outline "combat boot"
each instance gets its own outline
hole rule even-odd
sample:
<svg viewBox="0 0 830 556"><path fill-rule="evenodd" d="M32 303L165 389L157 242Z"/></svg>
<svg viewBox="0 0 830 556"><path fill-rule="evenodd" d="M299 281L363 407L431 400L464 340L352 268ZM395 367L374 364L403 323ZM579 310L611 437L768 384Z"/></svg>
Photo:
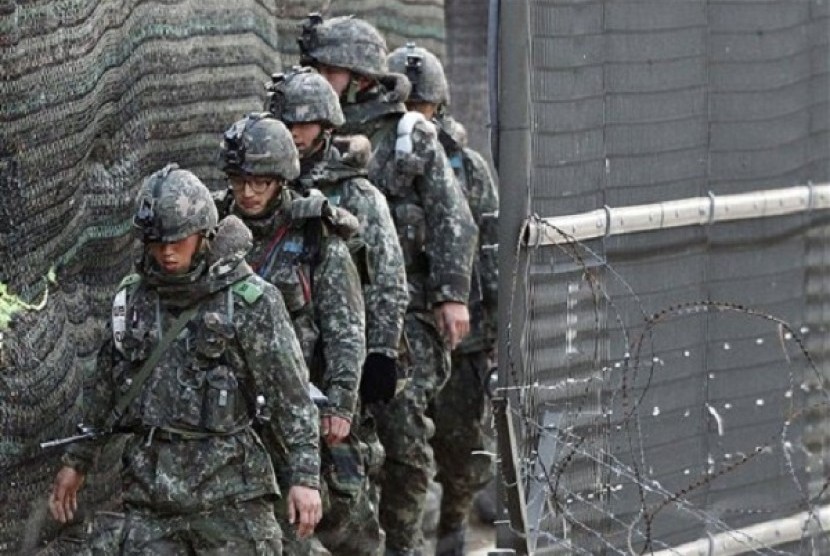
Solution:
<svg viewBox="0 0 830 556"><path fill-rule="evenodd" d="M493 524L497 517L496 491L495 482L491 480L485 487L476 494L473 505L476 515L481 522L487 524Z"/></svg>
<svg viewBox="0 0 830 556"><path fill-rule="evenodd" d="M464 556L466 529L464 526L454 531L447 533L439 538L436 545L435 556Z"/></svg>

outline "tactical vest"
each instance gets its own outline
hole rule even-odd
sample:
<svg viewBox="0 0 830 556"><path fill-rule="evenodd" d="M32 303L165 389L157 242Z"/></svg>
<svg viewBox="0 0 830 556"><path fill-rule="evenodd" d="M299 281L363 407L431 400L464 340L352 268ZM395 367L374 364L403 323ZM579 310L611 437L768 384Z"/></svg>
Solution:
<svg viewBox="0 0 830 556"><path fill-rule="evenodd" d="M244 356L239 352L233 321L234 297L239 297L247 303L254 303L263 294L257 286L243 280L207 299L162 357L155 372L148 378L141 394L132 402L120 424L128 429L153 427L175 433L221 435L238 432L252 422L256 409L240 386L240 377L245 374ZM135 274L124 278L113 303L112 324L114 347L127 364L115 365L114 381L117 386L116 396L123 396L132 383L132 379L164 333L165 321L160 301L156 293L142 286L139 275Z"/></svg>

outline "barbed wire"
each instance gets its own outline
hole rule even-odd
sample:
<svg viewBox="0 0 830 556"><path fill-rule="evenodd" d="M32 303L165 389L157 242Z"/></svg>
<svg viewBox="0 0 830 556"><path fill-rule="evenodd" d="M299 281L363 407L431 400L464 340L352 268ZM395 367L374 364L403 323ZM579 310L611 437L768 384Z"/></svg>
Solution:
<svg viewBox="0 0 830 556"><path fill-rule="evenodd" d="M679 302L654 312L646 311L645 304L629 282L598 253L560 229L534 216L527 221L547 227L564 240L553 245L571 261L588 287L593 317L593 346L588 362L593 370L586 376L539 382L532 360L532 256L544 247L524 245L524 229L516 248L514 271L511 281L510 313L514 310L520 283L525 284L525 305L531 317L522 322L523 359L517 359L511 347L516 339L508 324L507 347L510 379L497 391L500 395L519 398L518 408L511 407L510 417L519 420L526 445L519 488L529 493L540 484L545 498L536 524L529 526L531 546L544 543L578 553L594 553L593 548L616 554L644 554L661 549L673 554L672 543L658 537L657 518L669 507L692 519L702 533L724 535L746 547L746 552L761 554L793 554L773 547L722 520L718 515L763 516L765 520L805 511L807 516L801 528L800 545L814 546L817 541L809 523L823 531L817 508L830 488L830 476L825 476L820 488L812 495L807 479L817 471L798 468L793 455L807 452L794 425L809 412L830 410L830 397L825 378L796 327L780 317L740 303L707 299ZM773 431L752 446L722 454L718 462L709 448L708 465L695 479L670 488L653 479L643 421L646 402L665 359L655 356L655 333L679 319L715 314L768 322L776 334L786 372L785 405ZM764 458L773 460L788 478L796 501L770 500L774 508L748 506L744 508L701 507L692 500L696 495ZM564 416L558 424L541 424L538 418L554 392L573 393L558 408ZM637 321L629 325L622 308L603 282L603 275L618 283L636 308ZM590 462L596 491L587 494L565 483L578 474L577 461ZM636 489L637 506L623 509L634 517L628 522L614 512L615 499L626 484ZM699 410L702 422L714 421L719 438L724 437L722 414L706 399ZM590 394L599 393L600 411L583 434L578 417L584 415ZM623 355L615 362L610 356L611 335L619 337ZM543 438L551 439L557 450L547 461L539 446ZM624 462L608 443L621 435L625 443ZM813 389L821 393L821 402L807 404L799 399ZM603 325L602 310L613 312L616 330ZM581 546L572 531L583 531L587 546ZM519 360L528 365L527 372L517 368ZM600 519L585 518L586 508ZM540 501L538 493L530 497L535 505ZM636 337L631 331L634 326L640 329ZM610 477L616 477L620 483L613 485ZM656 405L652 416L660 415ZM755 428L770 427L767 422ZM619 532L625 531L624 543ZM692 415L688 407L684 416Z"/></svg>

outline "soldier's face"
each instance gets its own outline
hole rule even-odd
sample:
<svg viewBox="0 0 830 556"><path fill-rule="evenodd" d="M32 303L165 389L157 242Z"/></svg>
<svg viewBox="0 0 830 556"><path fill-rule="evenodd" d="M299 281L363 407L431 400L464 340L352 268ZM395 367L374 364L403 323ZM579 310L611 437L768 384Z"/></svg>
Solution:
<svg viewBox="0 0 830 556"><path fill-rule="evenodd" d="M232 176L230 182L235 203L239 210L246 216L255 217L263 214L271 201L279 192L281 188L281 182L273 177L249 176Z"/></svg>
<svg viewBox="0 0 830 556"><path fill-rule="evenodd" d="M179 241L170 243L152 242L147 244L150 254L161 269L168 274L181 274L186 272L190 269L192 261L200 246L201 238L200 234L193 234Z"/></svg>
<svg viewBox="0 0 830 556"><path fill-rule="evenodd" d="M330 84L337 94L339 96L343 94L348 88L351 78L351 73L348 69L321 64L317 68L319 72Z"/></svg>
<svg viewBox="0 0 830 556"><path fill-rule="evenodd" d="M424 115L427 120L431 120L434 116L437 111L437 105L432 103L422 102L406 102L407 110L419 112Z"/></svg>
<svg viewBox="0 0 830 556"><path fill-rule="evenodd" d="M301 123L293 123L289 125L294 143L298 150L302 159L316 152L320 148L321 142L317 140L322 132L322 127L319 123L311 122L305 122Z"/></svg>

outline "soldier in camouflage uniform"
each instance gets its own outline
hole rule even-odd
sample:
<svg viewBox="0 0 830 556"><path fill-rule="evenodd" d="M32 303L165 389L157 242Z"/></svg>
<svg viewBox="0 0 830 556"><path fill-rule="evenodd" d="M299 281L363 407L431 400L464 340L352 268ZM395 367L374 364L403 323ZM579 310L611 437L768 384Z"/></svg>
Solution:
<svg viewBox="0 0 830 556"><path fill-rule="evenodd" d="M366 306L367 356L361 387L361 399L366 403L390 400L393 394L397 375L396 364L406 310L409 300L403 256L386 200L382 193L368 181L365 166L368 162L371 146L363 136L343 137L337 142L343 149L342 153L332 142L332 132L345 123L337 95L325 78L309 68L294 68L290 73L275 76L269 97L269 109L289 127L300 154L301 176L292 182L292 187L302 194L313 188L320 190L332 205L342 207L359 219L359 232L349 243L355 258L365 267L364 298Z"/></svg>
<svg viewBox="0 0 830 556"><path fill-rule="evenodd" d="M345 211L335 210L319 191L311 190L304 198L286 186L300 171L298 153L287 127L268 113L250 114L236 123L225 133L220 160L230 183L225 211L240 217L253 232L254 246L247 258L256 273L280 289L293 320L313 382L329 398L321 420L323 474L328 491L327 505L314 542L305 542L287 535L285 542L287 554L310 554L323 551L319 543L335 545L343 537L342 524L352 509L362 501L362 489L367 482L360 442L350 430L357 411L361 368L365 358L364 306L359 275L345 240L357 229L357 219Z"/></svg>
<svg viewBox="0 0 830 556"><path fill-rule="evenodd" d="M431 412L436 424L436 434L432 441L438 470L436 478L442 487L436 556L463 556L466 521L475 493L489 481L492 475L492 460L484 453L489 452L483 428L492 353L495 346L498 278L497 260L491 247L497 243L496 215L498 210L498 190L487 164L479 153L466 147L466 132L461 124L448 115L449 89L442 65L435 55L423 48L409 44L392 52L387 60L390 70L406 74L412 85L412 90L407 100L407 107L422 113L438 126L440 140L465 194L480 233L469 301L471 317L471 332L452 353L452 373L447 384L439 394Z"/></svg>
<svg viewBox="0 0 830 556"><path fill-rule="evenodd" d="M426 414L427 407L449 376L449 351L468 333L469 317L466 305L477 232L472 216L441 147L434 126L417 113L407 112L403 103L410 87L404 75L388 73L386 61L387 50L384 38L368 22L347 16L324 21L314 14L304 24L300 42L302 63L315 66L339 94L346 122L340 132L365 134L370 140L374 151L368 167L369 178L387 198L404 256L411 301L405 318L405 333L412 360L412 376L404 390L377 414L379 430L386 454L381 485L380 521L387 534L387 554L416 554L422 543L420 527L429 479L435 464L429 442L435 427Z"/></svg>
<svg viewBox="0 0 830 556"><path fill-rule="evenodd" d="M305 193L314 188L321 190L332 205L345 208L360 220L359 233L350 240L350 248L361 271L366 309L367 355L361 382L362 417L358 433L369 449L370 473L378 471L383 461L383 452L369 407L376 402L388 402L394 394L398 375L396 363L406 309L409 300L403 258L395 229L385 198L366 178L365 166L370 155L370 142L363 136L345 137L338 143L345 146L342 153L332 142L332 133L344 120L337 95L327 81L312 69L295 67L287 73L274 75L267 107L289 127L300 154L301 175L291 184L298 192ZM346 508L340 524L339 540L328 534L327 548L338 554L376 554L382 541L374 490L370 490L358 506Z"/></svg>
<svg viewBox="0 0 830 556"><path fill-rule="evenodd" d="M124 279L113 304L112 339L100 352L91 399L85 401L84 416L100 430L130 433L123 454L123 496L125 515L120 519L108 519L96 542L111 545L92 554L216 555L221 554L260 555L281 554L280 529L274 514L274 503L279 492L271 462L252 424L259 411L270 412L269 428L286 441L293 481L288 494L288 510L303 536L311 533L320 516L317 411L307 392L307 370L284 303L277 289L254 274L244 258L251 244L251 234L236 217L217 223L217 213L209 191L192 173L170 165L150 176L141 187L134 223L145 246L136 274ZM78 491L102 439L73 444L66 452L49 502L52 513L61 523L73 519Z"/></svg>

